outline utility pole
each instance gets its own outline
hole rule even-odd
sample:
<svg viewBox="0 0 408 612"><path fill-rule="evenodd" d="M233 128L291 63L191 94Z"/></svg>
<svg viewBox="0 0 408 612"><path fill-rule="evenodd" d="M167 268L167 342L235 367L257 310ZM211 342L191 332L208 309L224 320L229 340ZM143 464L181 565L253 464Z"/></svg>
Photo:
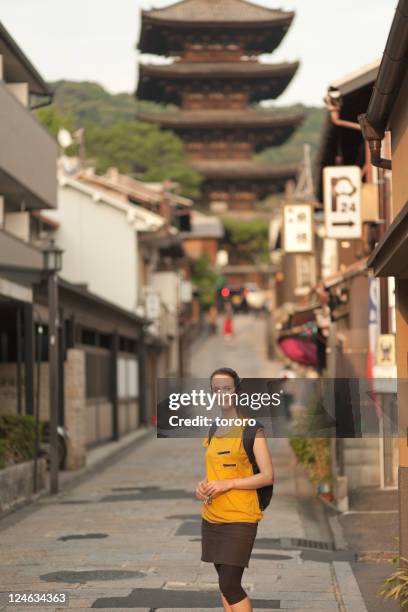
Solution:
<svg viewBox="0 0 408 612"><path fill-rule="evenodd" d="M56 246L54 240L51 240L49 244L43 251L44 269L48 276L48 282L49 340L49 415L50 430L49 434L50 438L50 494L57 494L59 489L58 476L59 467L58 438L59 402L59 319L58 296L58 273L62 268L62 250Z"/></svg>
<svg viewBox="0 0 408 612"><path fill-rule="evenodd" d="M58 279L57 272L50 272L48 280L49 312L49 398L50 424L50 490L51 494L57 494L59 489L58 474L59 467L58 454L58 416L59 394L58 357L59 353L58 342L58 330L59 326L58 317Z"/></svg>

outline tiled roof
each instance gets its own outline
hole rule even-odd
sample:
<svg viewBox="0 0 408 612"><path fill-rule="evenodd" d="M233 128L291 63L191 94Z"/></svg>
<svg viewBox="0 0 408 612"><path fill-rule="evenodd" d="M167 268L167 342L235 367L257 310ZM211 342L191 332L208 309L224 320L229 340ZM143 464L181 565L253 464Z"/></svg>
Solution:
<svg viewBox="0 0 408 612"><path fill-rule="evenodd" d="M144 64L140 65L138 86L136 94L140 100L150 100L167 104L181 105L182 99L182 88L177 85L187 81L193 81L196 89L201 87L200 81L209 83L221 81L241 87L250 86L249 95L251 103L267 99L275 99L281 95L293 78L299 66L299 62L275 64L270 64L246 61L239 62L219 62L215 63L199 62L178 62L168 65L152 65Z"/></svg>
<svg viewBox="0 0 408 612"><path fill-rule="evenodd" d="M176 78L216 78L221 77L232 78L236 77L243 78L265 78L269 76L280 76L293 75L299 66L299 62L288 63L272 64L247 61L242 61L238 62L175 62L171 64L164 65L140 64L140 81L145 77L152 78L153 77Z"/></svg>
<svg viewBox="0 0 408 612"><path fill-rule="evenodd" d="M203 23L226 22L241 23L245 24L249 22L257 23L266 21L268 22L284 20L291 20L293 17L293 13L266 8L244 0L182 0L182 1L164 8L143 12L143 16L147 16L151 19L167 22L173 21Z"/></svg>
<svg viewBox="0 0 408 612"><path fill-rule="evenodd" d="M156 204L161 201L161 194L153 189L149 189L146 185L141 182L119 174L118 177L115 181L109 179L109 176L101 176L94 173L85 173L80 174L80 180L89 184L116 194L121 194L125 196L125 202L129 196L141 203ZM122 179L129 179L129 182L125 183Z"/></svg>
<svg viewBox="0 0 408 612"><path fill-rule="evenodd" d="M226 160L218 159L216 160L193 160L192 166L207 178L261 178L270 179L286 177L291 178L296 176L298 172L298 164L279 164L254 160Z"/></svg>
<svg viewBox="0 0 408 612"><path fill-rule="evenodd" d="M368 256L354 262L343 269L338 271L334 274L330 276L323 279L321 284L326 288L330 288L339 284L345 281L361 274L366 274L368 267Z"/></svg>
<svg viewBox="0 0 408 612"><path fill-rule="evenodd" d="M200 110L198 111L187 111L156 113L140 113L137 118L141 121L157 123L164 127L172 128L205 127L221 126L226 128L243 127L286 127L295 126L301 123L305 115L301 112L260 111L254 110Z"/></svg>

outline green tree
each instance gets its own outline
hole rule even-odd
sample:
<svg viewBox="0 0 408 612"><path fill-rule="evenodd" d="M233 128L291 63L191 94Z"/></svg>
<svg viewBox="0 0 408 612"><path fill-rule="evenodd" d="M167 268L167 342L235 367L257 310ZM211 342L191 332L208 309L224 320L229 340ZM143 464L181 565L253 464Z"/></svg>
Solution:
<svg viewBox="0 0 408 612"><path fill-rule="evenodd" d="M145 181L156 181L171 180L179 184L181 193L188 197L197 197L202 177L190 167L186 158L182 141L172 132L160 130L158 126L132 120L119 122L106 126L100 126L88 121L85 125L85 144L87 159L95 166L97 173L103 173L111 166L116 166L120 172ZM72 115L64 114L54 104L37 111L38 118L55 138L60 128L68 129L71 133L78 127ZM65 151L70 155L77 153L78 145L76 144Z"/></svg>
<svg viewBox="0 0 408 612"><path fill-rule="evenodd" d="M267 219L237 220L226 218L223 221L225 229L225 242L232 246L242 258L255 264L262 263L269 263L269 223Z"/></svg>
<svg viewBox="0 0 408 612"><path fill-rule="evenodd" d="M54 105L52 105L38 109L36 112L39 120L48 130L55 139L56 139L60 129L66 129L72 134L74 130L74 121L73 116L65 115L58 110ZM74 142L71 146L65 149L65 153L72 156L78 154L78 143Z"/></svg>
<svg viewBox="0 0 408 612"><path fill-rule="evenodd" d="M151 111L159 112L167 110L165 106L160 105L149 102L136 100L134 94L126 93L113 94L107 91L98 83L89 81L81 82L62 80L52 83L54 92L54 104L60 114L74 117L76 128L89 123L103 127L108 127L118 122L134 120L138 112Z"/></svg>
<svg viewBox="0 0 408 612"><path fill-rule="evenodd" d="M86 156L94 163L97 172L104 173L110 165L117 167L121 173L127 174L151 182L157 181L170 180L178 183L183 194L190 197L198 196L201 179L200 175L191 169L186 158L182 142L175 134L169 131L161 131L158 126L135 121L117 123L111 126L104 128L93 125L88 125L85 130Z"/></svg>
<svg viewBox="0 0 408 612"><path fill-rule="evenodd" d="M66 115L59 111L55 105L51 105L46 107L38 109L36 113L39 120L49 131L56 139L59 129L64 128L71 132L74 130L74 120L72 116Z"/></svg>

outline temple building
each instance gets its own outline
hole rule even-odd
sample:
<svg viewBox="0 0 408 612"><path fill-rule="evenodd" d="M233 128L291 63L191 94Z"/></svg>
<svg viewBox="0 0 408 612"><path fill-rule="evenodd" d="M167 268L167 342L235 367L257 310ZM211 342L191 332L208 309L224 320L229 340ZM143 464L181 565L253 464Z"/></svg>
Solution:
<svg viewBox="0 0 408 612"><path fill-rule="evenodd" d="M292 22L295 13L268 9L243 0L184 0L162 9L142 11L142 24L139 45L140 52L173 59L172 64L140 64L137 99L175 106L176 110L138 114L139 120L158 124L164 129L171 129L182 138L193 167L203 176L202 190L204 203L221 212L226 209L251 209L256 202L271 194L282 192L287 182L295 178L298 169L296 164L279 164L255 159L255 155L266 148L282 144L289 138L303 119L303 113L271 111L255 106L262 101L277 99L290 83L298 68L298 63L267 64L259 62L259 55L273 52L281 42Z"/></svg>

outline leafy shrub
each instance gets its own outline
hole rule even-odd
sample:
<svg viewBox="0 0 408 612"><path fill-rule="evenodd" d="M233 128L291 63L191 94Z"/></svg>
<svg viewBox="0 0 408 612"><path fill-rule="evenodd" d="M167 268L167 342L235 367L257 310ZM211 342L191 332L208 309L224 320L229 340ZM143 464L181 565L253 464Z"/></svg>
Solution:
<svg viewBox="0 0 408 612"><path fill-rule="evenodd" d="M316 485L323 484L328 484L332 481L331 466L330 437L317 437L316 433L327 428L326 417L322 403L315 397L306 410L305 414L298 417L295 423L293 436L290 440L290 444L299 462L307 468L311 482ZM314 433L315 437L308 437L308 433Z"/></svg>
<svg viewBox="0 0 408 612"><path fill-rule="evenodd" d="M225 242L233 247L238 255L245 261L249 261L255 264L267 264L270 262L269 243L269 220L265 219L237 220L236 218L224 217L223 222L225 229Z"/></svg>
<svg viewBox="0 0 408 612"><path fill-rule="evenodd" d="M34 458L35 454L36 421L34 417L29 415L4 415L0 417L0 468L13 463L18 463L30 460ZM41 422L39 425L39 435L41 438Z"/></svg>
<svg viewBox="0 0 408 612"><path fill-rule="evenodd" d="M299 462L304 465L308 465L315 462L315 458L312 447L310 443L310 439L294 437L290 439L290 444Z"/></svg>
<svg viewBox="0 0 408 612"><path fill-rule="evenodd" d="M7 466L8 458L8 445L7 440L0 439L0 469L2 469Z"/></svg>
<svg viewBox="0 0 408 612"><path fill-rule="evenodd" d="M408 609L408 560L401 557L399 567L390 577L385 580L383 590L379 593L385 598L383 599L399 600L401 609Z"/></svg>
<svg viewBox="0 0 408 612"><path fill-rule="evenodd" d="M316 485L326 483L330 483L332 479L331 474L330 442L328 438L310 438L294 437L290 440L290 444L299 462L307 468L311 482Z"/></svg>

